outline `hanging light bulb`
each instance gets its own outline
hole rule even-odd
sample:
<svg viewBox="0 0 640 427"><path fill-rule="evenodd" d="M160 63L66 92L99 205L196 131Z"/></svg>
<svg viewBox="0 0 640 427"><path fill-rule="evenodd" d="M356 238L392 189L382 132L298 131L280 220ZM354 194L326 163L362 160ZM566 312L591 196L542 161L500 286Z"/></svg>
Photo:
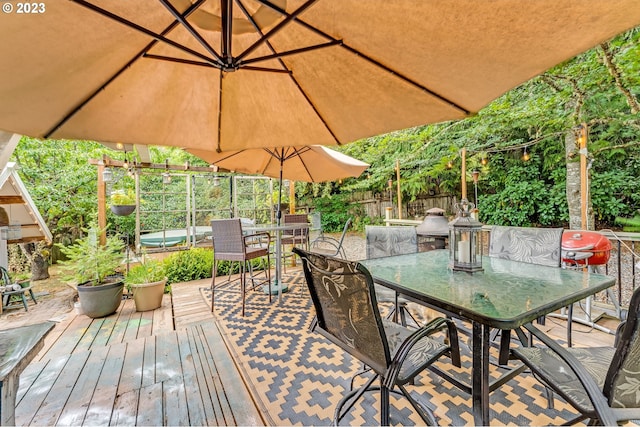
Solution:
<svg viewBox="0 0 640 427"><path fill-rule="evenodd" d="M487 157L482 157L481 160L481 165L486 166L488 164L488 160Z"/></svg>
<svg viewBox="0 0 640 427"><path fill-rule="evenodd" d="M524 162L529 161L530 157L529 153L527 151L527 146L526 148L525 146L524 151L522 158Z"/></svg>
<svg viewBox="0 0 640 427"><path fill-rule="evenodd" d="M127 152L125 151L124 161L122 166L123 166L124 169L128 169L129 168L129 164L128 159Z"/></svg>
<svg viewBox="0 0 640 427"><path fill-rule="evenodd" d="M447 168L450 169L454 168L453 167L453 163L452 160L449 160L447 164Z"/></svg>

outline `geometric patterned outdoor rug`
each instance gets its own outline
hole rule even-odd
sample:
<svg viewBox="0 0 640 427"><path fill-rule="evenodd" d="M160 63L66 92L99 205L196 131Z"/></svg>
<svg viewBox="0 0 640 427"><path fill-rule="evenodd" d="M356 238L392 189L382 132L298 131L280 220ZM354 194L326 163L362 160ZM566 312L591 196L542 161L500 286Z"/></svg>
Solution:
<svg viewBox="0 0 640 427"><path fill-rule="evenodd" d="M360 363L317 333L309 332L313 311L302 273L299 271L285 276L283 281L291 287L279 303L275 295L271 304L267 295L257 291L246 294L246 317L241 317L241 296L239 292L216 292L215 315L250 387L255 400L265 413L270 425L304 425L325 426L332 425L334 407L348 389L352 375L361 368ZM491 422L495 425L558 425L575 416L576 411L556 397L554 409L548 410L544 387L529 374L521 374L491 394ZM432 373L426 371L413 386L406 386L418 400L432 409L441 425L463 426L473 425L470 396ZM341 425L379 425L379 406L374 393L363 402L359 402L342 421ZM392 397L391 425L422 425L422 421L405 399ZM471 359L463 344L463 367L461 373L470 372ZM442 369L457 369L447 363L449 358L443 357L438 363ZM201 288L203 296L210 301L210 289Z"/></svg>

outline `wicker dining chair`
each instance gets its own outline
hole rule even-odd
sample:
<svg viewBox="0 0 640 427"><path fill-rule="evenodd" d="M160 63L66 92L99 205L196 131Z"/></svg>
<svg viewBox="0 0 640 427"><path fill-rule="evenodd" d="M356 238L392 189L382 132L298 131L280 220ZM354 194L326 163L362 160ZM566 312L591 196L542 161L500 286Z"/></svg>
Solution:
<svg viewBox="0 0 640 427"><path fill-rule="evenodd" d="M239 281L242 298L242 316L245 316L245 300L246 292L264 285L268 286L269 301L271 302L270 242L272 237L266 232L243 235L241 220L237 219L220 219L211 221L213 249L213 266L211 288L212 296L211 309L214 313L214 308L216 289L227 290L234 282ZM220 261L230 261L228 281L216 284L217 269ZM257 281L251 261L259 258L266 258L266 264L263 264L265 278ZM240 276L236 279L231 281L232 266L234 262L239 263ZM251 286L247 288L247 273L251 282Z"/></svg>
<svg viewBox="0 0 640 427"><path fill-rule="evenodd" d="M294 248L294 252L301 258L306 281L316 313L313 329L370 368L374 374L362 387L348 391L334 409L334 426L339 423L365 392L380 391L380 425L389 425L390 405L389 394L394 393L406 398L427 425L437 425L435 417L431 410L413 397L406 388L416 376L445 354L450 354L454 366L460 366L460 358L456 328L452 321L441 317L435 319L418 329L410 329L380 317L373 280L369 272L362 264ZM447 331L451 346L430 336L443 329ZM379 379L379 387L373 384Z"/></svg>

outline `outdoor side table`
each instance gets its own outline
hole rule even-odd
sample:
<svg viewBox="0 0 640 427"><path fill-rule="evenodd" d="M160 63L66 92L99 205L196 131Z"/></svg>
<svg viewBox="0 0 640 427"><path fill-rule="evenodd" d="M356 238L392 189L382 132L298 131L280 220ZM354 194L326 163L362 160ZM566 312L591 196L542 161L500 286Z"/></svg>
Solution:
<svg viewBox="0 0 640 427"><path fill-rule="evenodd" d="M12 329L0 331L0 426L15 425L15 411L16 397L19 385L19 375L42 348L44 344L44 338L54 326L54 322L43 323L19 327Z"/></svg>

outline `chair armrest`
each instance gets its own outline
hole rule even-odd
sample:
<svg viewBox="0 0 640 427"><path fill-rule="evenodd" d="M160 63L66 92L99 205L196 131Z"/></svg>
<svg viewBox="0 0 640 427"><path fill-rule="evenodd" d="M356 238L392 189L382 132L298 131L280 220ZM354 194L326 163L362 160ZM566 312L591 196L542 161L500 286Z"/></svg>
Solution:
<svg viewBox="0 0 640 427"><path fill-rule="evenodd" d="M310 244L311 248L318 247L323 247L319 245L327 245L333 248L337 251L340 247L340 242L336 239L332 237L326 236L319 236L319 237L313 240Z"/></svg>
<svg viewBox="0 0 640 427"><path fill-rule="evenodd" d="M529 331L545 345L559 356L570 368L574 373L584 388L591 400L593 406L603 425L610 426L617 426L616 418L605 397L593 378L576 358L563 347L532 324L530 323L523 326Z"/></svg>
<svg viewBox="0 0 640 427"><path fill-rule="evenodd" d="M256 233L250 234L243 236L245 246L252 247L257 247L255 246L264 247L269 247L271 243L271 237L270 233L266 232L258 232Z"/></svg>

